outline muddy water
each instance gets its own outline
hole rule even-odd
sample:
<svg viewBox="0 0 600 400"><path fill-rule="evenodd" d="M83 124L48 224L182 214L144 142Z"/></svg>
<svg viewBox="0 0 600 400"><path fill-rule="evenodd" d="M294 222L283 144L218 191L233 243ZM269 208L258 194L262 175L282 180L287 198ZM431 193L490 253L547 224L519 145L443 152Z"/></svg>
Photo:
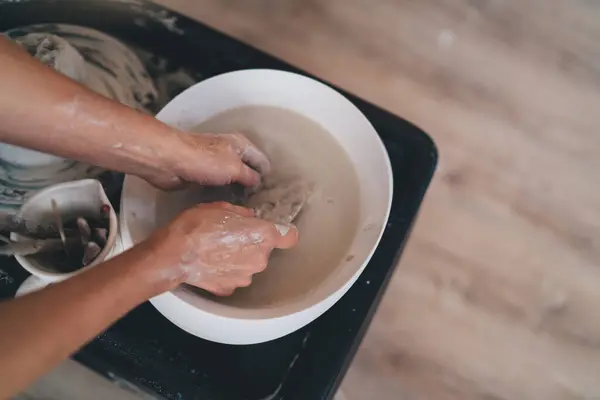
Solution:
<svg viewBox="0 0 600 400"><path fill-rule="evenodd" d="M343 260L357 229L359 209L359 191L356 173L345 151L324 128L307 118L291 111L275 107L259 106L248 106L227 111L212 117L193 130L197 132L223 133L236 131L243 132L267 154L271 162L272 170L269 178L300 176L314 185L313 193L295 222L300 232L300 242L295 248L288 250L276 250L272 255L267 270L255 276L251 287L236 290L234 296L216 301L243 307L265 307L280 304L309 292L321 283ZM195 201L221 197L227 200L227 193L221 189L200 192L196 189Z"/></svg>

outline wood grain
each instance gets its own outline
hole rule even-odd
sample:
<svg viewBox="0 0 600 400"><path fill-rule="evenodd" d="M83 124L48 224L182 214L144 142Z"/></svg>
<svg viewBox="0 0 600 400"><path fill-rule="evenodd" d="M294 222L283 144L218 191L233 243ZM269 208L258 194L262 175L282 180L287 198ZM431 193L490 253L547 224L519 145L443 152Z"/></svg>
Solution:
<svg viewBox="0 0 600 400"><path fill-rule="evenodd" d="M600 112L600 3L589 0L419 0L305 0L283 1L253 0L161 0L165 4L318 75L419 125L433 136L440 150L440 165L406 252L343 386L347 400L370 399L465 399L600 399Z"/></svg>

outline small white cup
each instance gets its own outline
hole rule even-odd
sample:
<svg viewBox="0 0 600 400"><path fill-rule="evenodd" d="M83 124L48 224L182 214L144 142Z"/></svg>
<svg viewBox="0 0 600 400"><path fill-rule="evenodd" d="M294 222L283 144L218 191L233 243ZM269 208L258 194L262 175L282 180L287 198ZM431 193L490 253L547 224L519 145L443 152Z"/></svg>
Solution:
<svg viewBox="0 0 600 400"><path fill-rule="evenodd" d="M83 215L100 215L100 211L103 205L110 205L109 223L107 243L92 263L76 271L65 273L60 271L48 261L36 257L26 256L15 256L16 260L28 271L33 275L49 283L62 281L89 269L114 256L121 251L120 240L118 236L118 225L117 216L100 182L93 179L84 179L50 186L40 191L24 203L17 215L28 221L45 224L54 222L54 215L51 200L55 200L63 220ZM16 241L28 239L13 233L11 239Z"/></svg>

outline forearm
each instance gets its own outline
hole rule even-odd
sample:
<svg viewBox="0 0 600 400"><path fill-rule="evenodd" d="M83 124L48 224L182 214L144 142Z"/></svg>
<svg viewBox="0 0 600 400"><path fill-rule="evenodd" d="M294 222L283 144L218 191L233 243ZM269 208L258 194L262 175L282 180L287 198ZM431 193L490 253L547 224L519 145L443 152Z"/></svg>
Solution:
<svg viewBox="0 0 600 400"><path fill-rule="evenodd" d="M160 276L146 273L152 269L152 252L142 248L135 248L120 256L71 279L51 286L41 291L13 300L0 303L0 315L2 315L2 329L0 329L0 399L8 398L24 388L42 374L63 360L130 310L148 298L169 289L178 282L167 280Z"/></svg>
<svg viewBox="0 0 600 400"><path fill-rule="evenodd" d="M0 63L2 70L0 77L0 141L45 152L120 171L142 175L151 174L161 162L157 162L179 138L179 133L151 117L105 98L43 65L0 35Z"/></svg>

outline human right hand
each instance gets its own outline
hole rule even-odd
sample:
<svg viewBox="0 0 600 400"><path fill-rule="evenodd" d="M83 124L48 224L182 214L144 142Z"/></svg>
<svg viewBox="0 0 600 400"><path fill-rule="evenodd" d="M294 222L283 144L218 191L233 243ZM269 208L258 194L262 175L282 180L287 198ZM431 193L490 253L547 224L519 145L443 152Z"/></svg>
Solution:
<svg viewBox="0 0 600 400"><path fill-rule="evenodd" d="M219 134L212 133L190 134L167 125L150 116L108 99L57 73L39 62L0 35L0 86L2 90L0 101L0 142L28 148L112 170L139 176L155 186L166 190L178 188L189 183L220 186L235 182L250 187L260 184L261 176L269 173L269 162L265 154L243 134L238 132ZM31 112L31 98L36 98L36 112Z"/></svg>
<svg viewBox="0 0 600 400"><path fill-rule="evenodd" d="M271 251L275 248L286 249L294 246L298 240L298 232L294 226L278 225L254 217L253 210L223 202L198 205L185 211L166 227L154 233L148 240L145 247L151 251L151 273L157 274L169 280L171 285L170 289L180 283L186 283L199 287L219 296L231 295L236 288L250 285L254 274L262 271L266 268Z"/></svg>
<svg viewBox="0 0 600 400"><path fill-rule="evenodd" d="M161 156L152 158L149 169L147 165L139 172L134 172L155 186L166 190L175 189L187 183L192 183L221 186L236 182L249 187L257 185L261 182L261 175L269 173L270 165L265 154L244 135L240 133L214 134L210 133L191 134L170 129L169 140L165 142L165 149L158 152Z"/></svg>

